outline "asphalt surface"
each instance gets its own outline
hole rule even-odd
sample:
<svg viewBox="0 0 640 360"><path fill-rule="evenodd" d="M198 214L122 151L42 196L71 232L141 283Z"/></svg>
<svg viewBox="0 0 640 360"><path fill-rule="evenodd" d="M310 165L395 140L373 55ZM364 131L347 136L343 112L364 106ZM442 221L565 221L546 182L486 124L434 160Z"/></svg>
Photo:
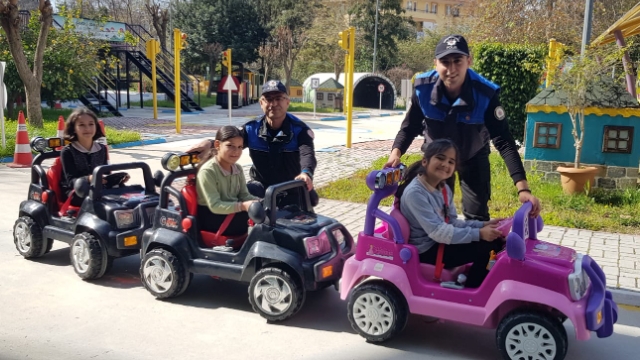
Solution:
<svg viewBox="0 0 640 360"><path fill-rule="evenodd" d="M340 300L337 292L332 288L309 294L301 310L296 316L281 324L269 324L252 310L247 297L247 285L198 275L183 295L171 301L156 301L140 284L138 255L116 260L111 272L95 282L82 281L74 272L69 261L69 247L58 241L50 253L36 260L25 260L17 252L13 244L12 227L17 217L19 204L26 196L30 176L29 169L11 169L0 165L0 182L3 193L3 215L0 219L0 360L35 359L49 360L120 359L296 359L469 359L495 360L499 358L495 343L495 331L412 316L405 330L394 339L382 345L369 344L351 328L346 315L346 303ZM635 359L640 351L640 311L636 308L622 308L612 337L579 342L574 339L571 323L565 323L569 338L568 360ZM111 154L113 162L139 160L147 162L154 170L160 168L160 158L168 151L184 149L198 140L187 140L136 148L113 150ZM376 123L362 137L371 140L391 138L399 125L399 117ZM319 149L340 145L344 140L342 130L317 131ZM140 180L134 173L131 182ZM249 164L245 156L240 164ZM339 122L331 127L341 127Z"/></svg>

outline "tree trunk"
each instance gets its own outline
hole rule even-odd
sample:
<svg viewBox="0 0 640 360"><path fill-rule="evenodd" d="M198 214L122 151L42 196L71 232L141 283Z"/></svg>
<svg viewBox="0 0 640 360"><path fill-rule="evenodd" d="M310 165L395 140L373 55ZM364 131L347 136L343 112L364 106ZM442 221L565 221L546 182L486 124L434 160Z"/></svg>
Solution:
<svg viewBox="0 0 640 360"><path fill-rule="evenodd" d="M8 118L13 118L14 114L15 107L14 106L14 102L17 97L17 95L11 93L7 93L7 113L4 115Z"/></svg>
<svg viewBox="0 0 640 360"><path fill-rule="evenodd" d="M209 83L209 84L206 97L209 98L211 97L211 93L213 92L213 80L215 73L216 61L214 60L212 60L209 65L210 66Z"/></svg>
<svg viewBox="0 0 640 360"><path fill-rule="evenodd" d="M27 102L27 116L32 125L38 127L43 127L40 89L42 84L43 64L44 51L46 47L46 40L52 24L52 7L49 0L40 0L39 8L41 25L35 52L33 70L29 68L24 50L19 27L18 8L18 0L9 0L9 3L0 2L0 24L5 32L5 35L9 43L10 52L14 59L18 73L25 87Z"/></svg>

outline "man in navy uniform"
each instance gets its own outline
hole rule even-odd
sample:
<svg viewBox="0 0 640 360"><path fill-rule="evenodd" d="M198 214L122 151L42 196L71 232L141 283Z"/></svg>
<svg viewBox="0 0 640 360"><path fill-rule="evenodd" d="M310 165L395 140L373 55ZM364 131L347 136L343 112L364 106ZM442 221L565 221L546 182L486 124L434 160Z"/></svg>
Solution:
<svg viewBox="0 0 640 360"><path fill-rule="evenodd" d="M249 154L253 163L250 172L251 179L247 185L250 193L261 198L265 196L265 191L269 186L296 179L304 181L309 191L313 204L317 204L318 197L313 187L313 175L317 164L314 148L314 133L305 123L293 115L287 112L290 102L285 85L277 80L269 80L263 85L262 94L259 101L264 114L250 121L243 125L244 145L249 148ZM205 140L187 151L202 151L211 147L212 141ZM294 192L288 195L284 200L280 201L280 205L296 202L298 194Z"/></svg>
<svg viewBox="0 0 640 360"><path fill-rule="evenodd" d="M488 204L491 195L489 154L490 152L490 139L503 158L516 187L520 203L529 201L533 204L532 216L539 214L540 208L539 200L531 194L523 164L508 125L505 112L499 101L499 86L491 82L470 69L472 61L466 40L461 35L447 35L440 40L435 51L435 69L416 76L411 104L395 140L386 166L397 166L400 162L400 156L405 153L417 135L424 135L426 143L436 139L445 138L453 140L459 149L457 172L460 180L462 192L462 210L467 219L486 221L490 219ZM453 191L455 177L451 177L447 182Z"/></svg>

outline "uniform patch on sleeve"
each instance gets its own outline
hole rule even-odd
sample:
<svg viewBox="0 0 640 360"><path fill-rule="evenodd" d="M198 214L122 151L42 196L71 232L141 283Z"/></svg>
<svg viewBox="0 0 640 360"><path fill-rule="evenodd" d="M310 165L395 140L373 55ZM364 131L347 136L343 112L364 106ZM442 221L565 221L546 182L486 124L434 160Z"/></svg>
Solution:
<svg viewBox="0 0 640 360"><path fill-rule="evenodd" d="M495 108L494 114L496 119L499 120L503 120L505 117L506 116L504 108L501 106L499 106Z"/></svg>
<svg viewBox="0 0 640 360"><path fill-rule="evenodd" d="M309 136L313 139L315 138L314 132L310 129L308 129L307 132Z"/></svg>

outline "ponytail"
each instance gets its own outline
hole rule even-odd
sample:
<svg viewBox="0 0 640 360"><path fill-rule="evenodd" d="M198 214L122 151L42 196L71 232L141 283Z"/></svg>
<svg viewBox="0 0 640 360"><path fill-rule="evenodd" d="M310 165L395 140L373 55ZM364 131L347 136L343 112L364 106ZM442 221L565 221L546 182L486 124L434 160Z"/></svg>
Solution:
<svg viewBox="0 0 640 360"><path fill-rule="evenodd" d="M411 181L419 175L424 173L426 171L422 165L422 160L418 160L409 166L400 184L399 185L395 195L396 198L400 199L405 189Z"/></svg>
<svg viewBox="0 0 640 360"><path fill-rule="evenodd" d="M426 159L428 161L434 156L445 152L451 148L455 149L456 155L456 159L459 152L457 147L454 142L449 139L438 139L429 143L425 143L421 146L421 150L423 153L423 158L420 160L415 162L408 168L406 173L398 187L395 196L399 199L408 185L416 176L424 174L427 170L422 165L422 160Z"/></svg>

